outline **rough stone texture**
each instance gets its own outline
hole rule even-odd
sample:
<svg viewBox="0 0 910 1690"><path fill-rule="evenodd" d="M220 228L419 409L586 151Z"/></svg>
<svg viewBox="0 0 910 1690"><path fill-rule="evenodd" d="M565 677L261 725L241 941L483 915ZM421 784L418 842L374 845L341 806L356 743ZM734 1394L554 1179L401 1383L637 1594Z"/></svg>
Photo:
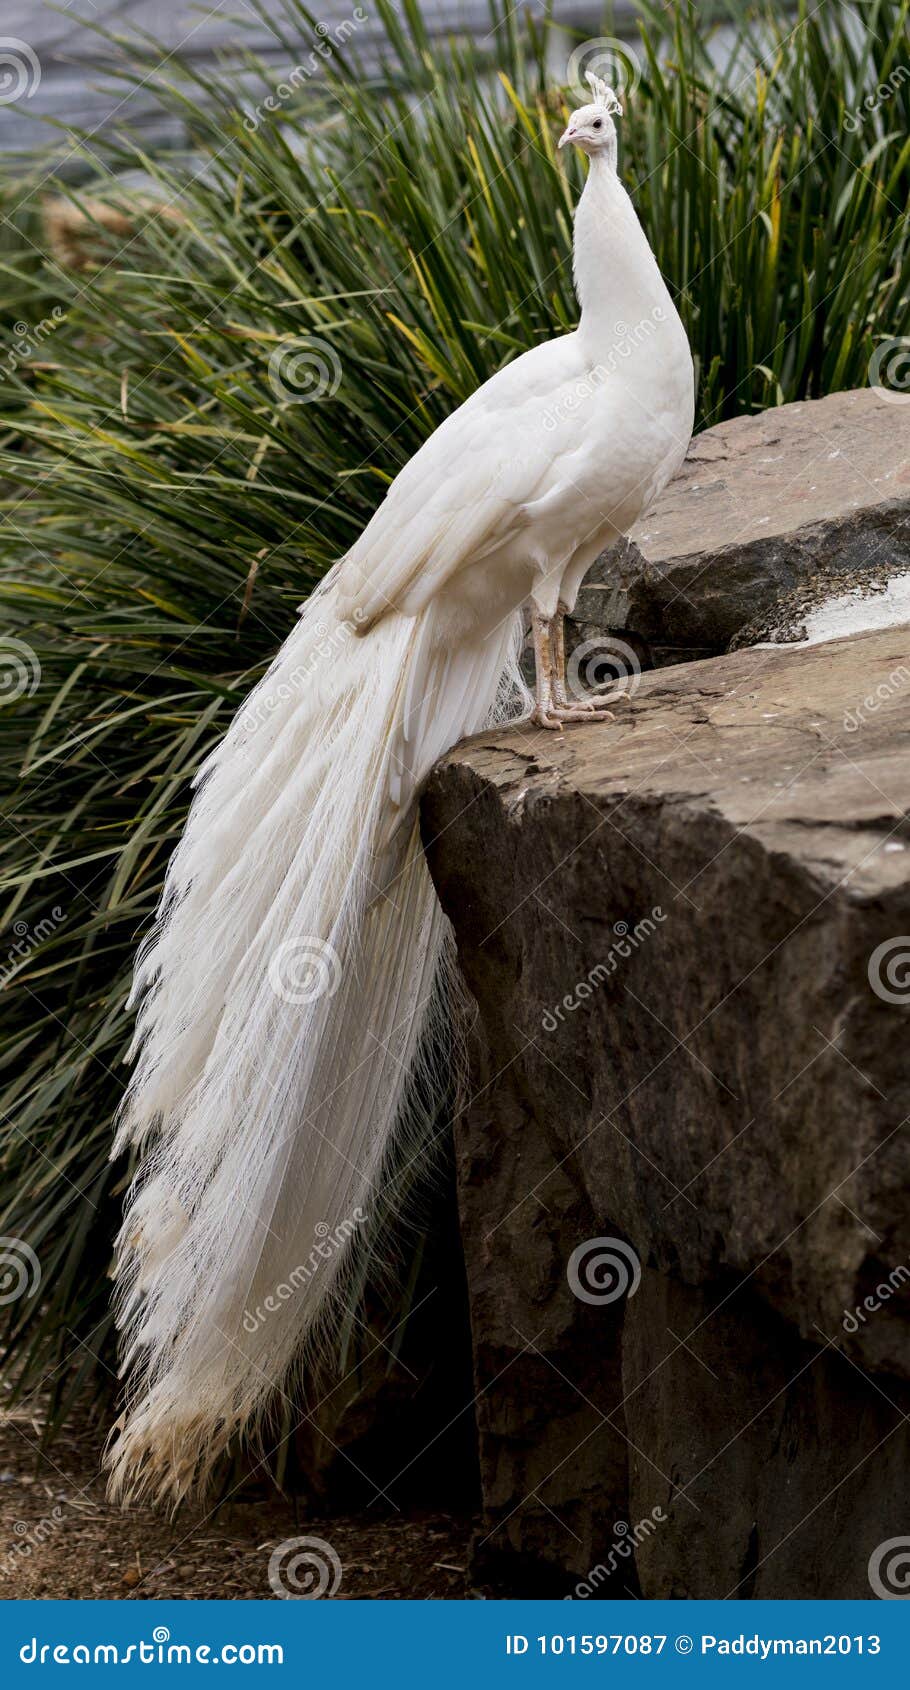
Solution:
<svg viewBox="0 0 910 1690"><path fill-rule="evenodd" d="M910 931L910 628L898 628L823 645L752 651L646 674L615 721L554 734L526 727L490 732L457 749L432 773L422 804L427 857L480 1012L477 1098L456 1125L460 1199L482 1420L481 1473L492 1540L574 1582L607 1553L617 1515L636 1526L657 1504L667 1521L640 1541L635 1564L644 1595L871 1595L866 1566L876 1544L906 1528L910 1359L910 1053L910 992L897 974L875 974L900 1001L889 1001L869 984L871 953ZM585 1239L618 1236L632 1242L645 1271L635 1296L601 1307L565 1297L570 1252ZM544 1367L509 1366L508 1322L535 1339ZM616 1437L625 1442L630 1489L626 1508L616 1472ZM549 1544L541 1541L541 1506L555 1512ZM581 1399L601 1418L587 1442ZM844 1321L870 1294L879 1307Z"/></svg>
<svg viewBox="0 0 910 1690"><path fill-rule="evenodd" d="M871 1598L867 1563L878 1544L907 1534L907 1424L910 1390L904 1383L864 1373L841 1353L802 1342L747 1286L723 1305L718 1288L694 1288L646 1267L641 1289L627 1306L623 1362L629 1417L639 1449L630 1456L630 1519L641 1520L657 1503L661 1524L636 1547L637 1572L646 1595L676 1598Z"/></svg>
<svg viewBox="0 0 910 1690"><path fill-rule="evenodd" d="M630 538L599 559L580 594L569 636L569 648L611 629L646 642L657 664L726 651L735 640L798 639L803 612L832 594L861 583L872 588L910 567L910 403L894 402L870 388L803 402L726 422L695 436L682 469Z"/></svg>
<svg viewBox="0 0 910 1690"><path fill-rule="evenodd" d="M607 1423L603 1405L614 1407L619 1399L622 1313L583 1305L572 1296L563 1269L564 1237L589 1237L595 1221L583 1193L554 1162L552 1152L521 1097L501 1086L489 1066L485 1040L478 1038L473 1049L474 1103L456 1134L459 1188L475 1194L469 1212L462 1208L462 1234L472 1279L472 1315L475 1338L476 1423L484 1482L484 1525L476 1542L475 1576L494 1582L501 1567L506 1588L523 1596L565 1593L567 1564L585 1570L599 1560L602 1539L627 1515L628 1475L623 1417ZM605 1594L638 1594L633 1578L624 1567ZM533 1253L528 1252L529 1228L534 1238Z"/></svg>

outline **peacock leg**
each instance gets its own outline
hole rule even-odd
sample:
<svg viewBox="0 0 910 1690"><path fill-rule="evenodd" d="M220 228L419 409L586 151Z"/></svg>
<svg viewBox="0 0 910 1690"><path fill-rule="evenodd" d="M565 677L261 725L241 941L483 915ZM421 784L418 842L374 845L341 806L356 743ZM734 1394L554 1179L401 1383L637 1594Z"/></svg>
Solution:
<svg viewBox="0 0 910 1690"><path fill-rule="evenodd" d="M531 615L533 648L535 661L535 703L530 719L533 724L550 729L559 729L561 722L553 707L552 686L552 652L551 637L552 619L543 616L532 606Z"/></svg>
<svg viewBox="0 0 910 1690"><path fill-rule="evenodd" d="M560 706L565 707L571 704L567 694L566 677L565 628L565 608L558 603L551 630L551 643L553 659L552 686L554 702Z"/></svg>
<svg viewBox="0 0 910 1690"><path fill-rule="evenodd" d="M561 614L547 619L532 606L532 630L535 661L535 703L530 719L533 724L549 729L558 730L565 722L591 720L595 712L589 707L568 702L566 695L564 669L565 659Z"/></svg>
<svg viewBox="0 0 910 1690"><path fill-rule="evenodd" d="M565 628L566 607L560 602L551 624L550 638L552 657L551 686L553 704L552 709L561 721L590 720L595 716L609 717L613 714L608 707L611 700L595 698L583 700L569 699L566 678Z"/></svg>

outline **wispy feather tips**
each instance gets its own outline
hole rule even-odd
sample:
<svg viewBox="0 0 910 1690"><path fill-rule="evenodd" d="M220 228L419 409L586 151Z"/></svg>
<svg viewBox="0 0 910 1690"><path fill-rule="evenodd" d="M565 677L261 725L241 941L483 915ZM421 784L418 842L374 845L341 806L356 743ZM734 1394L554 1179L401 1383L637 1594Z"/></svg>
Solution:
<svg viewBox="0 0 910 1690"><path fill-rule="evenodd" d="M616 94L605 81L594 73L589 71L585 75L594 95L594 104L605 110L609 114L623 115L623 108L621 102Z"/></svg>

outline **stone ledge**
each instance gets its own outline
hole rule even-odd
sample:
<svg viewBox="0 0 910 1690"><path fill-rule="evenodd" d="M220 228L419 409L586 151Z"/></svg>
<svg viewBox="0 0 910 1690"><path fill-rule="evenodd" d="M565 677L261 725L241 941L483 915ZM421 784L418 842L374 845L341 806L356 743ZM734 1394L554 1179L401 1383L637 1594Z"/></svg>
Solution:
<svg viewBox="0 0 910 1690"><path fill-rule="evenodd" d="M802 611L854 586L873 589L910 569L910 404L886 400L872 388L837 394L727 421L695 437L681 470L631 536L598 560L580 596L576 620L589 626L629 631L651 644L658 662L683 659L690 653L721 653L737 639L751 643L760 638L799 639Z"/></svg>
<svg viewBox="0 0 910 1690"><path fill-rule="evenodd" d="M582 1576L603 1547L603 1519L642 1517L658 1495L676 1523L643 1544L628 1575L647 1594L725 1595L747 1567L748 1594L869 1595L864 1566L895 1510L893 1449L907 1453L910 1303L901 1273L910 1269L910 1117L909 994L880 970L870 985L872 954L910 931L910 629L902 627L810 647L754 650L647 674L614 722L553 734L521 727L487 733L454 750L430 776L421 808L428 859L479 1014L476 1099L455 1127L481 1424L481 1465L490 1540ZM576 1244L603 1235L629 1240L644 1269L640 1292L624 1304L620 1344L611 1334L617 1308L601 1309L603 1347L592 1357L592 1310L566 1292L566 1265ZM889 1457L863 1468L852 1541L834 1531L821 1496L885 1438ZM801 1531L804 1575L793 1589L793 1556L765 1553L797 1525L796 1502L817 1524ZM717 1553L679 1558L679 1541L699 1510ZM568 1524L564 1549L543 1546L548 1507ZM591 1430L562 1423L557 1402L601 1416ZM761 1409L760 1396L778 1403L753 1436L739 1432ZM674 1361L670 1325L695 1355ZM523 1340L535 1336L533 1384ZM543 1407L532 1425L515 1403ZM617 1446L626 1452L625 1490L617 1468ZM738 1454L721 1460L724 1430Z"/></svg>

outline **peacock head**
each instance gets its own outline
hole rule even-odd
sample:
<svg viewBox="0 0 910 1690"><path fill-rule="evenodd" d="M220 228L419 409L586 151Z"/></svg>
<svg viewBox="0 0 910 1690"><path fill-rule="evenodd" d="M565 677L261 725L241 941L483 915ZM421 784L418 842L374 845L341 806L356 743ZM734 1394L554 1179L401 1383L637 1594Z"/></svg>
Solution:
<svg viewBox="0 0 910 1690"><path fill-rule="evenodd" d="M580 108L573 113L559 143L560 149L571 142L590 157L604 153L616 155L616 132L613 120L614 115L622 115L623 108L615 92L599 77L589 71L587 78L593 92L593 102Z"/></svg>

